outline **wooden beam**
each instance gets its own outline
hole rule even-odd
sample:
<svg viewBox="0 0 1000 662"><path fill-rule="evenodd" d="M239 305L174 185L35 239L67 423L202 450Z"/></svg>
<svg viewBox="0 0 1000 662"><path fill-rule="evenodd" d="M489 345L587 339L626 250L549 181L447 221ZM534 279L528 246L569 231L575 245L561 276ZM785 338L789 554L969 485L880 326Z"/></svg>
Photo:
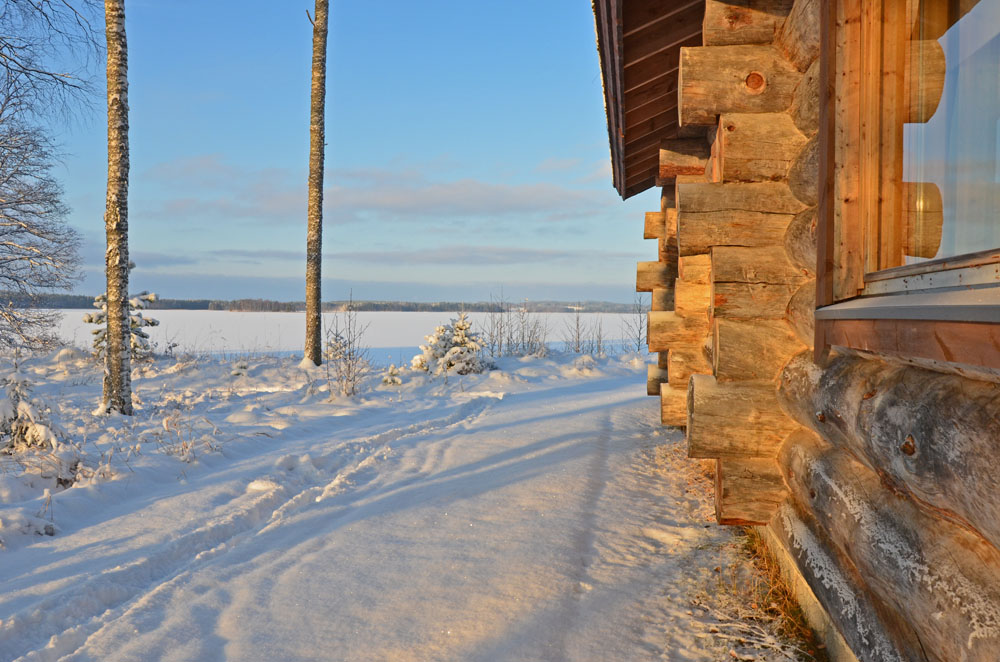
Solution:
<svg viewBox="0 0 1000 662"><path fill-rule="evenodd" d="M788 59L800 71L805 71L819 54L820 48L821 5L826 4L820 0L797 0L791 10L776 38L775 44Z"/></svg>
<svg viewBox="0 0 1000 662"><path fill-rule="evenodd" d="M782 319L759 319L739 320L716 317L713 322L713 373L720 382L764 381L769 382L774 381L791 358L806 348L798 339L790 325Z"/></svg>
<svg viewBox="0 0 1000 662"><path fill-rule="evenodd" d="M995 371L1000 370L1000 324L919 320L874 319L858 320L832 320L817 320L817 327L822 326L825 340L830 346L840 346L903 359L918 359L986 368Z"/></svg>
<svg viewBox="0 0 1000 662"><path fill-rule="evenodd" d="M644 239L660 239L666 237L666 231L665 212L645 212L644 234L643 235Z"/></svg>
<svg viewBox="0 0 1000 662"><path fill-rule="evenodd" d="M725 246L714 246L711 250L711 265L712 281L717 282L790 284L797 286L810 276L809 272L796 266L790 262L783 247L779 245L760 247Z"/></svg>
<svg viewBox="0 0 1000 662"><path fill-rule="evenodd" d="M792 5L793 0L744 0L737 2L730 0L707 0L703 25L703 45L710 46L748 44L769 44L773 41Z"/></svg>
<svg viewBox="0 0 1000 662"><path fill-rule="evenodd" d="M719 524L743 526L768 524L788 494L781 471L775 459L727 459L716 460L715 493L715 507L716 519Z"/></svg>
<svg viewBox="0 0 1000 662"><path fill-rule="evenodd" d="M659 153L659 166L658 175L660 179L676 178L681 175L704 175L710 152L709 146L705 140L700 138L679 138L661 142Z"/></svg>
<svg viewBox="0 0 1000 662"><path fill-rule="evenodd" d="M683 47L680 52L679 93L679 113L681 125L714 125L718 115L729 112L748 113L782 112L789 108L801 74L772 46L742 45L738 46Z"/></svg>
<svg viewBox="0 0 1000 662"><path fill-rule="evenodd" d="M696 374L691 376L688 387L687 441L689 458L774 458L782 442L798 426L780 409L774 385L768 384L739 382L735 383L720 383L713 376Z"/></svg>
<svg viewBox="0 0 1000 662"><path fill-rule="evenodd" d="M786 178L790 167L798 158L807 139L797 128L787 112L774 113L723 113L720 117L711 153L718 167L717 180L725 182L744 182L780 180Z"/></svg>

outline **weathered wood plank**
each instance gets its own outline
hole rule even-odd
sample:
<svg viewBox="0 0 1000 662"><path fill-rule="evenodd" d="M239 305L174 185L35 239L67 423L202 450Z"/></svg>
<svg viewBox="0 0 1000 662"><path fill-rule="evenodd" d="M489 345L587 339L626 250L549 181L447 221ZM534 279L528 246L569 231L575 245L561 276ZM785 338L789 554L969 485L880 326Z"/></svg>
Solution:
<svg viewBox="0 0 1000 662"><path fill-rule="evenodd" d="M702 138L678 138L661 142L659 153L659 167L658 176L662 179L669 179L684 175L704 175L710 152L710 145Z"/></svg>

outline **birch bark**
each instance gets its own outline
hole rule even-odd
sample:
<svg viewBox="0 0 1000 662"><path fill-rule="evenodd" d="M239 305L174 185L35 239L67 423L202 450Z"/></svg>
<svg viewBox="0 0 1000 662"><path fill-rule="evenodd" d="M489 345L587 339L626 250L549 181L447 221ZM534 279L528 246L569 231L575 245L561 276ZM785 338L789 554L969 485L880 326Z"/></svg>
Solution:
<svg viewBox="0 0 1000 662"><path fill-rule="evenodd" d="M124 0L105 0L107 56L108 154L108 176L105 221L107 242L106 257L107 299L107 342L102 406L105 411L116 411L125 415L132 415L128 302L128 210L127 201L129 179L127 48L125 25Z"/></svg>
<svg viewBox="0 0 1000 662"><path fill-rule="evenodd" d="M315 0L315 19L313 23L313 47L311 93L310 143L308 190L306 270L306 333L304 357L317 366L322 362L321 339L321 282L322 242L322 215L325 139L325 110L326 64L328 21L328 0Z"/></svg>

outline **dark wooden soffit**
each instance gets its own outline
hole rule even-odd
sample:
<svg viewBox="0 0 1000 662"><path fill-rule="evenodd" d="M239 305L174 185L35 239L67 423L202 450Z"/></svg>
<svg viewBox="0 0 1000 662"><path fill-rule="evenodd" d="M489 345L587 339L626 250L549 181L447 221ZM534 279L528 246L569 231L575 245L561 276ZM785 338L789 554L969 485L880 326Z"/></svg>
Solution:
<svg viewBox="0 0 1000 662"><path fill-rule="evenodd" d="M679 50L685 46L701 46L705 0L592 0L601 66L612 163L613 185L624 199L654 186L658 168L659 145L662 140L677 137L677 93Z"/></svg>

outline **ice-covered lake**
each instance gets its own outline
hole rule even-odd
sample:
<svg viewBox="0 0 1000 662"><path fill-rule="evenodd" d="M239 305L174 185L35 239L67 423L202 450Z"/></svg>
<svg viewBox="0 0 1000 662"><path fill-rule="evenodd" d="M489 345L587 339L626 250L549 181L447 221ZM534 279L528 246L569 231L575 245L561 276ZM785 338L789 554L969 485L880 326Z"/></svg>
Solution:
<svg viewBox="0 0 1000 662"><path fill-rule="evenodd" d="M305 313L153 310L146 315L160 321L159 327L147 329L159 352L172 343L176 343L175 352L225 354L270 354L287 355L301 352L304 342ZM367 326L363 343L370 348L371 358L377 363L408 362L424 339L437 326L457 317L458 312L359 312L358 321ZM584 313L580 315L583 329L593 329L599 322L605 343L615 350L619 349L622 339L629 336L625 328L629 322L636 323L633 315L610 313ZM59 329L59 336L70 344L83 348L89 346L94 325L83 323L82 317L91 310L64 310ZM544 320L547 331L546 338L550 348L559 349L575 320L574 313L531 313L534 317ZM469 313L477 331L483 331L488 313ZM335 313L326 313L323 321L328 327L333 321Z"/></svg>

